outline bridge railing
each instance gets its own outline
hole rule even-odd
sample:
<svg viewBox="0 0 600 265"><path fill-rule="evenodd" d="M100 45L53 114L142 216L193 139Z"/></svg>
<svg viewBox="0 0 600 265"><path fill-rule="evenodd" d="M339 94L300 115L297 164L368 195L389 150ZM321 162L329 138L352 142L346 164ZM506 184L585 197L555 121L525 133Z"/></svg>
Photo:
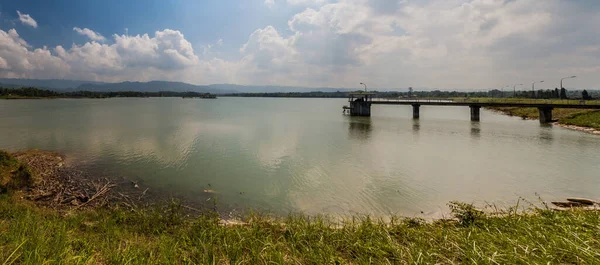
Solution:
<svg viewBox="0 0 600 265"><path fill-rule="evenodd" d="M373 98L372 101L381 102L412 102L416 103L429 102L454 102L454 100L452 99L429 98L393 98L380 97L376 98Z"/></svg>
<svg viewBox="0 0 600 265"><path fill-rule="evenodd" d="M529 104L569 104L586 105L590 104L592 105L596 105L600 104L600 101L590 101L576 99L574 100L546 99L536 99L514 98L490 98L482 99L460 98L400 98L378 97L374 97L371 101L378 102L409 102L420 103L426 102L430 103L437 102L446 102L469 103L506 103Z"/></svg>

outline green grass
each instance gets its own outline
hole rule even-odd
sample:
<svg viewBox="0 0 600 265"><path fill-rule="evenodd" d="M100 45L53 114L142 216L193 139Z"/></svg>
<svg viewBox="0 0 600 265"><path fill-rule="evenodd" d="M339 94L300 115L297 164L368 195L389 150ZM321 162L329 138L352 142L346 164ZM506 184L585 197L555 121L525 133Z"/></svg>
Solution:
<svg viewBox="0 0 600 265"><path fill-rule="evenodd" d="M575 109L555 108L553 111L553 118L557 120L560 124L573 125L597 129L600 129L600 113L598 110L590 109ZM537 99L528 99L508 98L502 99L496 98L474 98L466 100L468 102L514 102L556 104L580 104L578 100L559 100L555 99L551 100ZM526 119L538 119L539 115L539 112L537 108L516 107L486 107L489 109L496 110L511 116L517 116ZM590 105L594 104L596 105L600 104L600 100L588 100L585 104ZM466 99L455 99L458 100L464 100Z"/></svg>
<svg viewBox="0 0 600 265"><path fill-rule="evenodd" d="M272 219L254 216L247 219L248 225L222 226L217 216L209 213L195 218L185 218L178 204L171 204L163 208L152 208L130 211L123 209L99 209L61 215L20 202L12 196L4 195L0 197L0 262L7 264L157 264L187 263L200 264L431 264L493 263L506 264L600 264L600 213L596 211L578 211L558 212L539 210L531 214L510 214L504 217L486 216L464 204L454 204L455 214L462 222L445 222L427 223L417 219L394 218L391 222L384 222L366 217L356 217L341 224L324 217L291 216L283 219Z"/></svg>
<svg viewBox="0 0 600 265"><path fill-rule="evenodd" d="M573 125L585 127L588 127L600 130L600 111L591 111L593 112L582 113L576 114L569 117L561 120L561 123L569 125Z"/></svg>
<svg viewBox="0 0 600 265"><path fill-rule="evenodd" d="M180 203L172 202L158 206L131 209L115 206L77 211L60 212L40 207L29 201L22 199L20 187L10 186L8 190L0 195L0 263L5 264L441 264L463 264L467 263L504 264L600 264L600 212L579 210L557 212L552 210L535 208L527 212L516 213L516 207L503 211L501 215L485 214L468 204L453 202L448 205L455 221L441 220L429 223L421 219L397 217L384 221L364 216L357 216L343 220L320 216L291 215L285 218L248 215L240 225L223 225L218 213L208 212L192 217L188 216ZM22 165L7 153L0 152L0 173L13 173Z"/></svg>

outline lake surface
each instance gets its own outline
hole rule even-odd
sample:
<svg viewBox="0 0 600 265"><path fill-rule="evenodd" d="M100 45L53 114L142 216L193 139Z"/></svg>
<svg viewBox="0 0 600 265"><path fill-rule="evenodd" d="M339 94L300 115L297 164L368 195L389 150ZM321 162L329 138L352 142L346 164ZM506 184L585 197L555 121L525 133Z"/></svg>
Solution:
<svg viewBox="0 0 600 265"><path fill-rule="evenodd" d="M280 214L299 212L310 214L370 214L380 216L395 214L411 216L434 217L447 210L446 203L452 200L478 203L513 204L520 196L536 202L538 193L544 200L563 199L568 196L600 198L600 137L482 110L480 122L471 122L468 107L447 107L421 106L421 120L413 121L411 106L373 106L371 118L343 116L341 107L346 104L346 99L224 98L213 100L170 98L124 98L118 99L0 100L0 149L15 150L35 148L60 152L88 169L139 182L142 187L168 194L182 196L198 203L206 203L207 197L216 197L218 208L229 210L255 209ZM204 189L211 189L216 193L206 194Z"/></svg>

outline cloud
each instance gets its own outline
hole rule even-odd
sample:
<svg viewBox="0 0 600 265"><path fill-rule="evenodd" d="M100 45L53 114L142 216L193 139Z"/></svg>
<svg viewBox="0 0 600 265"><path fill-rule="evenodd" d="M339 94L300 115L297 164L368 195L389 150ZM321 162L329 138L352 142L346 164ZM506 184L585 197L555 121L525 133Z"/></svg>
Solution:
<svg viewBox="0 0 600 265"><path fill-rule="evenodd" d="M325 0L287 0L288 5L289 4L296 5L321 5L325 3L327 1Z"/></svg>
<svg viewBox="0 0 600 265"><path fill-rule="evenodd" d="M70 71L70 66L51 54L50 50L45 47L31 50L29 44L21 38L15 29L7 31L0 30L0 63L0 75L5 77L22 78L30 77L43 78L59 78L64 76Z"/></svg>
<svg viewBox="0 0 600 265"><path fill-rule="evenodd" d="M286 3L292 5L315 6L319 6L327 2L327 0L286 0ZM266 5L270 8L271 8L275 5L275 1L273 0L265 0L264 3Z"/></svg>
<svg viewBox="0 0 600 265"><path fill-rule="evenodd" d="M0 76L9 77L38 78L65 78L99 80L110 80L155 79L168 78L176 71L181 71L199 64L198 58L194 53L191 45L180 31L167 29L156 32L151 38L148 34L134 36L118 35L113 35L114 45L103 44L93 41L80 45L74 44L68 49L58 46L51 50L45 47L32 50L30 45L18 35L14 28L7 32L0 30Z"/></svg>
<svg viewBox="0 0 600 265"><path fill-rule="evenodd" d="M223 83L353 87L365 80L374 88L426 87L448 89L486 89L512 83L525 83L531 79L554 80L561 76L580 76L569 82L584 88L597 88L600 74L600 38L594 25L600 24L600 5L582 1L536 0L507 1L501 0L440 0L418 1L364 0L340 0L336 1L298 1L290 4L316 4L290 15L286 24L265 26L248 33L246 41L234 52L223 54L227 47L220 48L216 53L210 49L222 45L222 40L200 47L200 59L191 44L180 31L167 29L148 34L132 36L114 34L112 44L99 43L90 36L91 41L69 47L41 48L34 49L13 30L0 32L0 76L37 77L58 77L110 81L134 80L143 81L159 79L189 82L198 84ZM543 84L554 87L551 81Z"/></svg>
<svg viewBox="0 0 600 265"><path fill-rule="evenodd" d="M38 26L37 22L28 14L24 14L17 10L17 13L19 17L19 20L24 24L30 26L34 28L37 28Z"/></svg>
<svg viewBox="0 0 600 265"><path fill-rule="evenodd" d="M153 37L147 34L133 36L121 35L113 35L114 41L112 45L89 42L82 45L73 45L68 51L61 46L55 48L57 56L73 67L73 74L96 80L129 80L133 79L142 80L146 78L154 79L167 78L175 71L181 71L198 63L198 58L195 54L190 43L186 40L181 32L174 30L167 29L155 32Z"/></svg>
<svg viewBox="0 0 600 265"><path fill-rule="evenodd" d="M87 28L82 29L77 27L74 27L73 30L77 32L77 33L81 35L86 36L90 39L96 41L102 42L106 40L104 36L103 36L99 33L93 31Z"/></svg>
<svg viewBox="0 0 600 265"><path fill-rule="evenodd" d="M270 8L272 8L275 4L274 0L265 0L264 3L266 5Z"/></svg>

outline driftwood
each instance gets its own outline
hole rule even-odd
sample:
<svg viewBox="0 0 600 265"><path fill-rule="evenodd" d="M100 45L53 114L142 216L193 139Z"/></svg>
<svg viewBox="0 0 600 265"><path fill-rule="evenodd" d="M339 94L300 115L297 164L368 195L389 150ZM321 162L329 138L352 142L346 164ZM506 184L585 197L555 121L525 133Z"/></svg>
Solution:
<svg viewBox="0 0 600 265"><path fill-rule="evenodd" d="M96 193L89 198L85 197L84 198L88 199L84 203L79 205L74 208L74 210L78 209L101 197L108 193L110 189L111 189L116 186L116 185L107 180L107 183L101 186L102 185L97 184L95 185L96 189Z"/></svg>
<svg viewBox="0 0 600 265"><path fill-rule="evenodd" d="M600 210L600 204L597 202L589 199L581 198L567 198L567 200L565 201L558 201L550 202L554 205L558 207L553 209L559 211L561 211L568 210L573 208L577 208L587 210Z"/></svg>
<svg viewBox="0 0 600 265"><path fill-rule="evenodd" d="M556 206L561 207L580 207L584 206L584 205L578 202L566 201L568 202L563 202L557 201L559 202L550 202Z"/></svg>
<svg viewBox="0 0 600 265"><path fill-rule="evenodd" d="M64 157L56 153L37 150L30 150L28 151L18 152L13 154L16 159L30 168L35 180L27 188L22 190L25 198L33 201L37 204L57 209L79 209L83 207L95 207L105 205L110 199L110 190L117 186L107 179L91 179L82 171L64 164Z"/></svg>
<svg viewBox="0 0 600 265"><path fill-rule="evenodd" d="M29 150L12 154L18 161L29 166L35 179L30 185L20 190L24 198L32 201L38 205L55 209L61 211L73 211L81 209L108 206L124 206L136 212L140 205L152 204L166 198L154 192L135 181L127 180L118 181L114 178L102 178L98 176L92 176L73 165L65 162L64 156L51 152L36 150ZM203 210L183 205L188 212L202 213ZM212 190L205 190L206 193L212 194L217 193Z"/></svg>
<svg viewBox="0 0 600 265"><path fill-rule="evenodd" d="M590 206L595 204L598 202L595 202L595 201L583 198L567 198L567 201L574 202L586 205L590 205Z"/></svg>

